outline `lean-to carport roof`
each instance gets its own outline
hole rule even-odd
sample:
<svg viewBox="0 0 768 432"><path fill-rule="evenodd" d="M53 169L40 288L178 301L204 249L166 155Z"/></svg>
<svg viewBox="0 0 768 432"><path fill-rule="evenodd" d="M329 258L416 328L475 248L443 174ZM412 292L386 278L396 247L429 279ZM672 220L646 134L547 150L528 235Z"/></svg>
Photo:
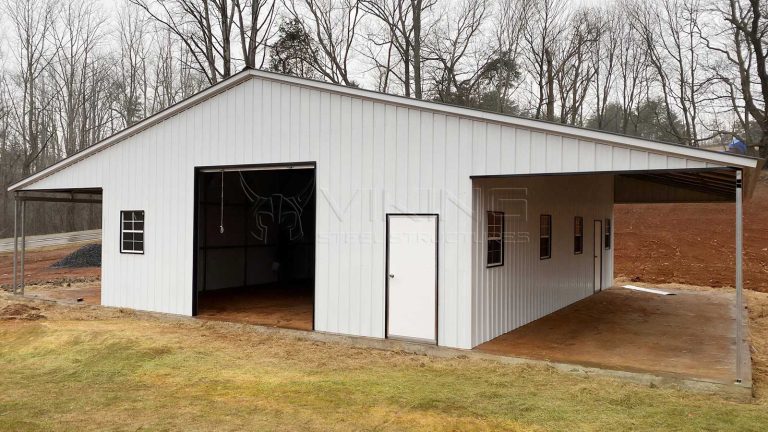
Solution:
<svg viewBox="0 0 768 432"><path fill-rule="evenodd" d="M185 110L203 102L254 77L306 87L368 100L377 101L414 109L528 129L627 148L647 151L669 156L696 160L711 168L731 168L744 169L747 195L751 192L751 186L756 178L756 172L762 165L762 161L750 157L646 140L638 138L570 126L556 123L509 116L477 110L408 98L299 78L253 69L247 69L197 94L127 128L96 144L10 186L9 191L22 190L45 178L149 128ZM698 181L708 181L702 177Z"/></svg>

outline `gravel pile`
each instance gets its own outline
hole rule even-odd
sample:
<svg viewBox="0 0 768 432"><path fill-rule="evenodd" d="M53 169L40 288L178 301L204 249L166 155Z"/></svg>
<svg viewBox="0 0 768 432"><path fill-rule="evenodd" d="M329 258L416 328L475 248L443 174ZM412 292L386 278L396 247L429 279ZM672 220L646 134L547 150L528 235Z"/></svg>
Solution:
<svg viewBox="0 0 768 432"><path fill-rule="evenodd" d="M91 244L82 247L52 265L53 268L67 268L90 267L101 267L101 243Z"/></svg>

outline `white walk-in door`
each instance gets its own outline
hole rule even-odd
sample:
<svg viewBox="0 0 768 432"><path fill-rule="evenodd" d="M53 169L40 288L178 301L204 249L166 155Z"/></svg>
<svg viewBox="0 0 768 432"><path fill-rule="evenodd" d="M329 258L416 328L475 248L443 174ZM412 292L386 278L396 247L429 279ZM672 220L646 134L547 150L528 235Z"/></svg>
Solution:
<svg viewBox="0 0 768 432"><path fill-rule="evenodd" d="M387 215L387 337L433 343L437 343L437 237L438 219L437 215Z"/></svg>
<svg viewBox="0 0 768 432"><path fill-rule="evenodd" d="M601 291L602 289L602 254L603 250L602 243L602 221L596 219L594 222L593 238L594 272L594 292Z"/></svg>

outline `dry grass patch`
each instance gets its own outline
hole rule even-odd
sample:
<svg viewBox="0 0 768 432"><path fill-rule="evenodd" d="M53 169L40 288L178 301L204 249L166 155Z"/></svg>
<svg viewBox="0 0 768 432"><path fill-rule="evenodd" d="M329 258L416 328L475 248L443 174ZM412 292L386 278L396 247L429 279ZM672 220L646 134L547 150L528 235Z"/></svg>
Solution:
<svg viewBox="0 0 768 432"><path fill-rule="evenodd" d="M768 405L768 293L750 291L746 291L747 304L750 320L750 337L752 357L753 375L753 383L756 396L761 403Z"/></svg>
<svg viewBox="0 0 768 432"><path fill-rule="evenodd" d="M86 306L67 306L24 300L47 318L41 321L0 321L0 363L10 365L0 377L0 430L385 430L762 430L768 419L764 400L754 404L738 404L715 397L670 390L654 389L614 380L563 374L546 367L512 366L490 361L436 358L311 341L265 332L257 328L234 324L218 323ZM0 295L0 309L19 301Z"/></svg>

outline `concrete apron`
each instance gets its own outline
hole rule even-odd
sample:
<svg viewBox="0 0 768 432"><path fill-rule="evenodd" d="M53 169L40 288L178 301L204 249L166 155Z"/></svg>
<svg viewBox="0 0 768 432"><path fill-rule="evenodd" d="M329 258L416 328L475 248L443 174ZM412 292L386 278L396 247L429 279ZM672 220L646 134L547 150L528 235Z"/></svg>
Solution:
<svg viewBox="0 0 768 432"><path fill-rule="evenodd" d="M718 382L671 374L655 374L589 367L580 365L493 354L476 351L388 339L384 339L295 330L251 325L241 325L247 327L251 327L253 331L280 335L319 342L344 344L351 347L395 351L440 358L454 358L496 361L503 364L516 365L531 365L552 368L561 372L585 376L591 376L618 379L655 388L663 388L685 390L699 393L712 394L740 402L753 402L751 374L751 365L747 341L741 345L747 351L745 371L749 371L750 378L741 383L729 382ZM215 324L240 326L240 324L218 322Z"/></svg>
<svg viewBox="0 0 768 432"><path fill-rule="evenodd" d="M552 368L561 372L579 375L618 379L654 388L678 389L700 393L717 395L732 400L742 402L753 402L753 393L751 375L751 364L748 339L742 341L741 348L746 353L743 357L745 361L744 369L748 377L742 383L730 382L719 382L674 374L648 373L590 367L580 365L493 354L471 350L445 347L397 340L345 335L315 331L306 331L227 322L206 320L206 325L222 326L221 328L236 328L254 332L288 337L317 342L342 344L350 347L394 351L440 358L453 358L495 361L503 364L516 365L531 365ZM197 318L181 317L196 320Z"/></svg>
<svg viewBox="0 0 768 432"><path fill-rule="evenodd" d="M753 394L751 374L751 363L747 331L742 332L745 336L740 345L743 352L745 378L741 383L731 382L718 382L673 374L655 374L590 367L580 365L485 353L477 351L395 340L336 334L317 331L307 331L221 321L203 320L192 317L162 313L131 310L138 316L148 316L200 323L225 329L235 329L325 343L336 343L352 347L401 352L438 358L458 358L463 359L496 361L503 364L549 367L561 372L579 375L618 379L655 388L675 389L715 395L739 402L753 402ZM122 309L105 306L84 305L60 302L55 300L15 297L16 299L67 305L71 307L80 307ZM743 321L747 327L747 313L745 307Z"/></svg>

